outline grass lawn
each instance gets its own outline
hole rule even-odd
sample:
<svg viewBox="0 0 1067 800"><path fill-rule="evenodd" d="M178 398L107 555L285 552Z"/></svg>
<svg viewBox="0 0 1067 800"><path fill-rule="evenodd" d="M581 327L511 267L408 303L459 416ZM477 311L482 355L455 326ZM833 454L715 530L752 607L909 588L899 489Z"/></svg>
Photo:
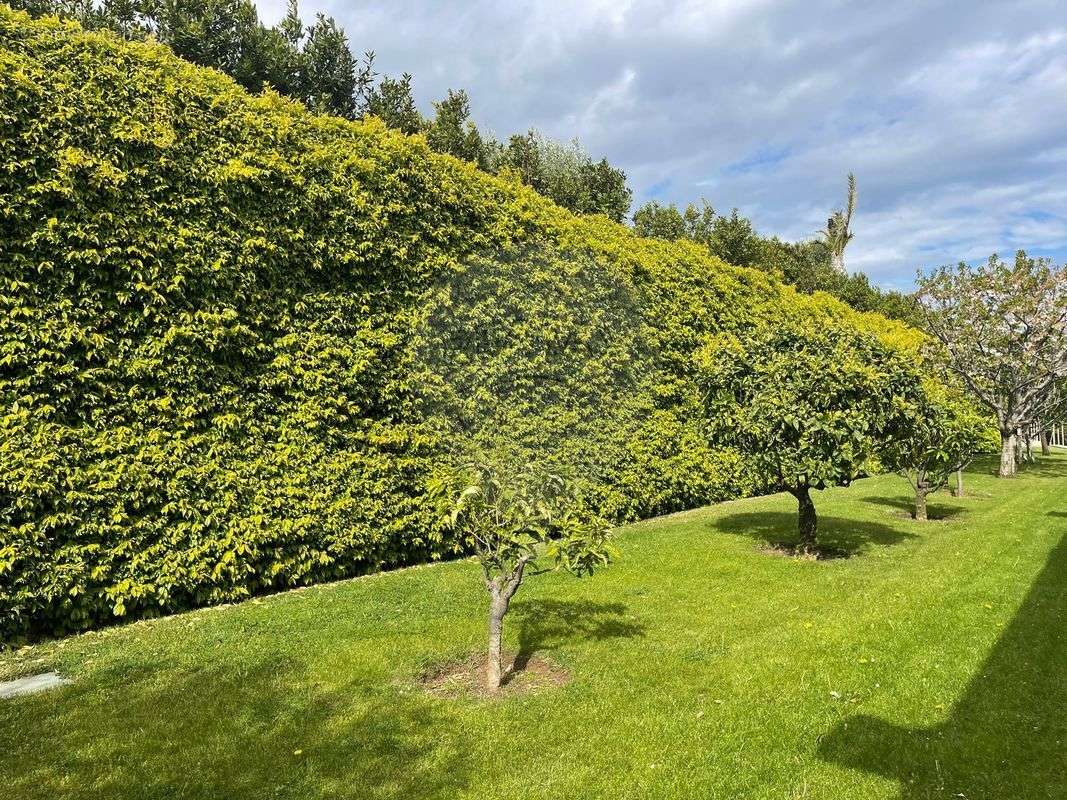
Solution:
<svg viewBox="0 0 1067 800"><path fill-rule="evenodd" d="M852 558L814 563L763 553L764 542L792 533L796 504L788 494L738 501L631 526L620 533L621 561L589 579L542 575L522 587L507 621L507 642L526 657L535 652L570 671L570 683L492 700L431 696L415 682L430 664L463 657L483 644L485 594L473 562L457 562L375 576L93 633L0 655L0 676L10 677L54 666L74 683L46 694L0 702L0 795L6 798L110 797L285 798L968 798L1066 798L1067 791L1067 455L1043 459L1015 480L996 480L985 463L968 475L969 498L933 497L929 524L907 518L907 484L891 475L862 481L852 488L815 493L825 542L852 552Z"/></svg>

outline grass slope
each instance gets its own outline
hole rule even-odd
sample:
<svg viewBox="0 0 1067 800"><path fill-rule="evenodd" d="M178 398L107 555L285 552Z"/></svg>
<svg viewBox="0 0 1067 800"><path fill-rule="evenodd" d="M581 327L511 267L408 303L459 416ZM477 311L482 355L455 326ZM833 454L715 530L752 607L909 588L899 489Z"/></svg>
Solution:
<svg viewBox="0 0 1067 800"><path fill-rule="evenodd" d="M739 501L630 526L621 533L622 561L587 581L546 575L522 589L508 622L511 647L547 655L572 672L570 684L497 701L431 698L413 684L427 663L463 655L482 644L483 599L472 562L457 562L380 575L114 629L23 649L0 660L7 676L55 666L76 680L69 688L0 704L0 770L8 797L692 798L1057 798L1067 796L1067 617L1067 457L1056 455L1008 483L976 468L965 499L937 496L930 510L942 520L919 525L906 516L906 485L892 477L875 478L817 497L827 542L854 551L855 558L817 563L766 555L759 545L793 528L793 499L783 495Z"/></svg>

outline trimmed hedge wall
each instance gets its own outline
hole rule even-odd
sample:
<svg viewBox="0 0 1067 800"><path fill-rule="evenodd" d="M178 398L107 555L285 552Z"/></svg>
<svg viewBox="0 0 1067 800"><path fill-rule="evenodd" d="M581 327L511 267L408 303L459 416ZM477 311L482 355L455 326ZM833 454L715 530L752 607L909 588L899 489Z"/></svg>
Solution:
<svg viewBox="0 0 1067 800"><path fill-rule="evenodd" d="M580 468L586 501L618 521L678 509L753 490L737 453L711 450L701 431L690 357L706 335L799 298L759 272L728 267L694 245L640 239L604 218L576 218L518 184L486 176L464 162L430 153L422 138L397 135L376 121L354 123L313 114L273 93L253 98L221 74L183 62L162 46L129 43L52 20L33 21L0 5L0 457L0 639L77 629L126 616L165 612L452 554L456 549L432 524L421 488L430 470L460 444L505 433L518 444Z"/></svg>

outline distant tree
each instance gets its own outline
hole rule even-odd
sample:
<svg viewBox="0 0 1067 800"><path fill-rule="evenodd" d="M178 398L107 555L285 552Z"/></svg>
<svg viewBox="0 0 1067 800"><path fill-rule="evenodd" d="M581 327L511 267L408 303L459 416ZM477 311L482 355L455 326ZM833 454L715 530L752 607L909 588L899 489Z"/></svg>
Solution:
<svg viewBox="0 0 1067 800"><path fill-rule="evenodd" d="M761 256L761 242L750 221L734 207L729 216L715 216L708 245L712 254L729 263L739 266L757 266Z"/></svg>
<svg viewBox="0 0 1067 800"><path fill-rule="evenodd" d="M851 172L848 176L848 187L846 205L844 210L835 210L828 219L826 228L821 232L824 240L829 249L832 269L841 274L847 274L844 257L845 249L854 236L850 227L856 204L856 182L855 177Z"/></svg>
<svg viewBox="0 0 1067 800"><path fill-rule="evenodd" d="M837 324L826 314L800 308L786 309L780 318L738 334L724 333L711 338L697 356L698 379L707 393L706 413L709 435L719 443L735 446L749 457L768 486L791 493L798 502L799 553L817 554L817 513L809 491L849 484L863 472L873 454L895 438L906 434L906 403L918 395L919 378L906 358L865 333Z"/></svg>
<svg viewBox="0 0 1067 800"><path fill-rule="evenodd" d="M625 173L613 167L605 159L595 163L577 140L564 145L548 138L531 128L525 135L512 135L493 160L492 171L510 170L517 174L523 182L563 207L580 214L600 213L620 222L624 219L631 203L631 190L627 187Z"/></svg>
<svg viewBox="0 0 1067 800"><path fill-rule="evenodd" d="M450 89L445 99L434 103L435 114L428 126L426 134L427 142L431 148L438 152L454 156L482 167L487 166L487 149L484 140L475 124L471 120L470 103L467 93L462 90L455 91Z"/></svg>
<svg viewBox="0 0 1067 800"><path fill-rule="evenodd" d="M648 238L656 238L671 241L686 239L706 243L706 239L693 234L687 227L683 215L674 204L664 206L655 201L649 201L636 210L633 216L633 227L637 235ZM711 209L711 216L714 217L714 211Z"/></svg>
<svg viewBox="0 0 1067 800"><path fill-rule="evenodd" d="M332 18L318 13L315 23L308 27L300 56L300 97L310 109L322 113L332 113L352 120L365 112L365 96L373 83L372 58L369 53L361 65L350 50L346 34Z"/></svg>
<svg viewBox="0 0 1067 800"><path fill-rule="evenodd" d="M734 208L729 216L718 215L707 201L702 200L701 208L690 203L682 213L674 204L664 206L655 201L650 201L636 211L633 217L635 231L637 235L671 240L686 239L705 245L711 254L729 263L741 266L757 266L761 260L763 243L749 220Z"/></svg>
<svg viewBox="0 0 1067 800"><path fill-rule="evenodd" d="M927 521L927 496L945 487L953 473L961 472L976 454L989 446L992 425L989 417L979 412L963 392L955 390L936 380L929 378L923 382L923 390L912 405L907 415L907 428L903 435L889 439L879 453L883 466L898 473L908 481L914 491L914 515L916 520ZM957 495L962 494L962 482L957 485Z"/></svg>
<svg viewBox="0 0 1067 800"><path fill-rule="evenodd" d="M582 181L586 187L587 199L586 211L577 213L595 213L602 214L616 222L623 222L630 209L632 198L632 190L627 186L625 172L611 165L603 158L595 163L590 159L580 166Z"/></svg>
<svg viewBox="0 0 1067 800"><path fill-rule="evenodd" d="M427 124L416 107L412 92L412 75L405 73L398 79L383 77L367 94L366 113L380 118L389 127L410 135L422 131Z"/></svg>
<svg viewBox="0 0 1067 800"><path fill-rule="evenodd" d="M1067 373L1067 267L1055 268L1048 259L1033 259L1020 250L1011 265L993 255L986 264L974 269L963 263L954 268L945 266L927 275L920 274L918 298L926 331L943 345L947 362L972 394L996 415L1001 436L1000 476L1012 477L1017 469L1016 443L1019 429L1042 418L1049 406L1057 401L1055 386Z"/></svg>
<svg viewBox="0 0 1067 800"><path fill-rule="evenodd" d="M604 522L578 514L569 482L561 476L536 465L509 466L499 460L476 460L437 477L429 487L430 496L437 504L446 525L455 530L474 553L481 567L485 587L490 597L486 686L493 693L500 688L503 673L501 649L504 618L515 595L528 575L527 568L542 556L558 568L580 576L608 563L613 555L609 529Z"/></svg>

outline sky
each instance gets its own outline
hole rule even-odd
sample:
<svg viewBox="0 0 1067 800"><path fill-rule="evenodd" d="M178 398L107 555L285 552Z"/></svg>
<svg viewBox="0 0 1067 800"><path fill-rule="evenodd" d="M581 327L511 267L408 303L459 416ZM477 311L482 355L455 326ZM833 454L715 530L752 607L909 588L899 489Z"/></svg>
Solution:
<svg viewBox="0 0 1067 800"><path fill-rule="evenodd" d="M705 199L721 212L737 206L763 232L794 240L814 237L833 208L843 205L847 172L857 175L859 201L846 263L884 287L910 288L917 270L1021 249L1067 262L1067 1L1047 0L921 2L917 0L717 0L670 2L575 0L436 2L429 0L302 0L300 7L305 23L323 11L345 27L354 51L374 50L381 74L412 73L416 99L424 114L451 88L468 90L475 122L502 138L533 126L556 139L578 138L591 154L625 170L637 206L651 199L683 205ZM281 17L286 0L258 0L261 16L269 23Z"/></svg>

